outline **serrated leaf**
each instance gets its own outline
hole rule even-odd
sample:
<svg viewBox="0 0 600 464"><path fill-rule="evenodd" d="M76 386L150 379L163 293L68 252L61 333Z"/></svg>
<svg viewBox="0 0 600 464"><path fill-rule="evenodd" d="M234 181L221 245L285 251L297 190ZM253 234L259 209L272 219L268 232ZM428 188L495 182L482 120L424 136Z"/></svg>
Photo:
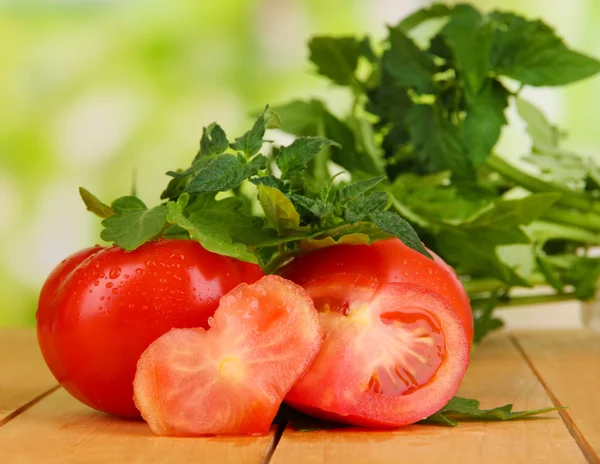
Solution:
<svg viewBox="0 0 600 464"><path fill-rule="evenodd" d="M562 407L557 408L555 407L512 412L513 404L508 404L490 409L480 409L480 402L477 400L464 398L456 396L450 400L448 404L437 413L433 421L429 421L429 418L424 421L429 422L444 423L438 415L442 415L450 419L449 423L443 425L456 425L456 420L502 421L519 419L530 416L537 415L562 409Z"/></svg>
<svg viewBox="0 0 600 464"><path fill-rule="evenodd" d="M370 214L370 218L376 226L377 226L383 231L400 239L404 244L413 249L432 259L431 255L427 251L423 245L416 232L410 224L399 216L389 211L382 211Z"/></svg>
<svg viewBox="0 0 600 464"><path fill-rule="evenodd" d="M303 195L293 194L287 195L298 211L302 212L302 216L308 215L314 218L319 219L329 212L330 208L324 204L322 200L318 198L314 199Z"/></svg>
<svg viewBox="0 0 600 464"><path fill-rule="evenodd" d="M418 10L406 17L394 27L406 33L425 22L432 19L436 19L449 16L453 13L454 7L438 3L431 4L431 6Z"/></svg>
<svg viewBox="0 0 600 464"><path fill-rule="evenodd" d="M490 154L499 139L502 127L506 124L505 110L508 105L509 91L497 80L488 79L481 83L479 93L467 97L467 112L462 128L462 136L464 144L467 149L469 158L475 167L481 166Z"/></svg>
<svg viewBox="0 0 600 464"><path fill-rule="evenodd" d="M195 212L186 217L184 210L190 196L186 193L181 196L177 202L167 202L167 218L168 222L186 230L192 239L198 241L206 250L216 253L249 262L258 263L255 255L249 251L247 246L242 243L234 243L230 235L229 221L233 220L240 221L240 214L234 212L227 217L223 218L223 209L219 209L217 201L214 208L205 207L196 207ZM210 209L219 214L210 214Z"/></svg>
<svg viewBox="0 0 600 464"><path fill-rule="evenodd" d="M353 224L363 220L370 215L384 210L388 204L389 200L387 193L378 191L379 192L374 192L368 195L362 194L359 195L348 203L345 210L345 218L348 223Z"/></svg>
<svg viewBox="0 0 600 464"><path fill-rule="evenodd" d="M296 176L306 168L309 162L315 158L324 148L331 146L339 146L338 143L328 139L317 137L300 137L287 147L282 147L276 158L276 163L281 171L281 179L288 179Z"/></svg>
<svg viewBox="0 0 600 464"><path fill-rule="evenodd" d="M300 217L293 204L283 193L275 188L269 187L265 185L258 185L258 199L264 211L269 224L277 230L281 232L289 230L297 230L300 226Z"/></svg>
<svg viewBox="0 0 600 464"><path fill-rule="evenodd" d="M490 67L499 74L509 77L528 85L537 86L554 86L565 85L592 76L600 71L600 61L569 49L549 26L538 20L530 21L511 13L493 12L489 16L494 32L490 62Z"/></svg>
<svg viewBox="0 0 600 464"><path fill-rule="evenodd" d="M473 96L478 95L488 75L489 59L492 42L492 29L487 19L477 10L470 5L462 4L455 7L450 20L443 28L440 33L453 52L454 62L466 87L467 93Z"/></svg>
<svg viewBox="0 0 600 464"><path fill-rule="evenodd" d="M445 119L441 108L436 103L434 106L424 105L416 105L408 112L406 121L411 130L411 138L420 161L424 166L428 166L431 171L436 171L450 169L457 178L471 178L475 174L460 136L458 130Z"/></svg>
<svg viewBox="0 0 600 464"><path fill-rule="evenodd" d="M79 187L79 192L81 197L83 201L86 206L86 209L99 217L104 218L108 218L114 214L114 210L109 206L100 201L99 199L86 189L82 187Z"/></svg>
<svg viewBox="0 0 600 464"><path fill-rule="evenodd" d="M217 123L212 123L208 127L204 127L200 143L200 149L195 160L199 159L201 157L223 154L227 149L229 144L225 133L221 127Z"/></svg>
<svg viewBox="0 0 600 464"><path fill-rule="evenodd" d="M310 59L317 67L317 72L322 75L328 78L338 85L346 86L351 85L355 82L354 74L358 64L358 58L360 54L359 43L355 37L336 37L316 36L311 39L308 45L310 52Z"/></svg>
<svg viewBox="0 0 600 464"><path fill-rule="evenodd" d="M533 146L539 149L543 149L549 147L557 148L560 140L560 132L556 127L552 125L541 110L531 103L519 97L515 99L518 112L520 116L526 123L526 129L532 140Z"/></svg>
<svg viewBox="0 0 600 464"><path fill-rule="evenodd" d="M268 159L262 155L257 156L247 163L244 164L240 159L230 154L224 154L209 159L192 179L187 186L186 191L193 194L227 191L239 187L244 180L255 175L262 169L266 167Z"/></svg>
<svg viewBox="0 0 600 464"><path fill-rule="evenodd" d="M274 188L281 191L285 193L289 190L289 186L278 178L272 175L268 175L266 176L254 177L249 179L253 184L257 185L263 185Z"/></svg>
<svg viewBox="0 0 600 464"><path fill-rule="evenodd" d="M165 225L167 211L164 205L157 206L149 210L146 206L139 198L131 196L128 196L119 198L113 202L111 206L115 214L101 221L104 229L101 233L101 238L106 241L111 242L128 251L132 251L144 243L157 237L162 231Z"/></svg>
<svg viewBox="0 0 600 464"><path fill-rule="evenodd" d="M337 240L332 237L327 237L323 239L306 239L299 242L300 249L304 252L309 252L318 249L326 248L330 246L339 245L367 245L373 242L367 234L359 233L343 235Z"/></svg>
<svg viewBox="0 0 600 464"><path fill-rule="evenodd" d="M371 190L381 182L387 178L383 176L379 176L361 180L351 183L345 186L340 190L339 195L339 201L343 204L355 198L359 195L367 192Z"/></svg>
<svg viewBox="0 0 600 464"><path fill-rule="evenodd" d="M246 132L243 136L236 138L234 143L230 145L232 149L244 152L248 158L249 157L254 156L261 148L263 144L263 139L268 121L272 120L270 119L268 106L261 115L256 120L251 130Z"/></svg>
<svg viewBox="0 0 600 464"><path fill-rule="evenodd" d="M382 67L393 77L395 85L399 87L412 88L420 92L428 94L435 92L433 77L437 70L433 60L423 51L399 28L389 28L389 36L390 48L383 54L382 61Z"/></svg>

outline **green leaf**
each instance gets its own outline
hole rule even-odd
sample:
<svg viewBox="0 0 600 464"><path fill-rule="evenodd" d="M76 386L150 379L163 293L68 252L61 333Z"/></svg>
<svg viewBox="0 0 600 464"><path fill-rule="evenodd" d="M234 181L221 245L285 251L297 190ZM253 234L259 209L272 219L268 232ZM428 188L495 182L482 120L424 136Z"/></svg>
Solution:
<svg viewBox="0 0 600 464"><path fill-rule="evenodd" d="M105 229L101 232L101 238L106 241L111 242L128 251L132 251L144 243L153 239L160 235L165 225L167 211L164 205L157 206L149 210L144 203L136 197L127 196L119 198L113 202L111 206L114 211L114 215L108 217L101 222Z"/></svg>
<svg viewBox="0 0 600 464"><path fill-rule="evenodd" d="M477 400L464 398L456 396L451 399L447 405L434 415L433 419L429 418L425 419L424 422L432 422L445 425L456 426L456 420L500 421L514 420L563 409L562 407L557 408L555 407L512 412L513 405L509 404L491 409L480 409L480 402ZM446 423L440 416L445 416L448 420Z"/></svg>
<svg viewBox="0 0 600 464"><path fill-rule="evenodd" d="M87 210L98 216L102 218L108 218L114 214L114 210L109 206L100 201L99 199L83 187L79 187L79 192L82 199L85 205Z"/></svg>
<svg viewBox="0 0 600 464"><path fill-rule="evenodd" d="M453 53L455 64L459 72L469 95L478 95L487 77L492 39L492 30L488 21L479 11L469 5L462 4L456 6L450 20L442 30L440 34L446 41Z"/></svg>
<svg viewBox="0 0 600 464"><path fill-rule="evenodd" d="M523 198L511 200L500 199L476 214L466 225L470 228L487 228L493 226L500 226L503 228L510 228L529 223L541 215L561 198L561 193L541 193L539 194L531 194Z"/></svg>
<svg viewBox="0 0 600 464"><path fill-rule="evenodd" d="M355 130L364 132L358 133L359 139L364 150L368 135L367 133L369 129L365 127L352 127L339 119L326 110L323 114L323 127L325 134L330 140L334 140L341 145L341 149L337 149L331 150L331 160L353 173L360 171L369 174L378 175L383 174L383 162L379 153L371 151L358 151L357 146L357 139Z"/></svg>
<svg viewBox="0 0 600 464"><path fill-rule="evenodd" d="M185 191L193 194L226 191L239 187L244 180L257 174L259 170L263 169L267 166L268 159L260 154L247 163L243 163L239 158L230 154L224 154L211 158L206 158L204 163L196 176L189 183Z"/></svg>
<svg viewBox="0 0 600 464"><path fill-rule="evenodd" d="M278 178L272 175L265 175L267 176L254 177L249 179L253 184L257 185L264 185L268 187L272 187L285 193L289 190L289 185L282 181Z"/></svg>
<svg viewBox="0 0 600 464"><path fill-rule="evenodd" d="M509 92L499 81L488 79L480 84L482 87L477 94L467 98L467 112L462 128L462 140L468 151L468 155L474 166L478 167L482 165L489 155L499 139L502 128L507 122L504 112L508 104Z"/></svg>
<svg viewBox="0 0 600 464"><path fill-rule="evenodd" d="M383 211L370 214L370 219L383 231L400 239L404 244L428 257L433 259L423 245L417 234L410 224L399 216L389 211Z"/></svg>
<svg viewBox="0 0 600 464"><path fill-rule="evenodd" d="M415 105L409 112L407 116L407 123L411 130L411 136L414 147L419 156L420 161L432 171L437 171L449 169L459 178L469 178L474 176L473 168L468 158L465 148L459 135L458 130L445 119L441 108L437 104L433 106L425 105Z"/></svg>
<svg viewBox="0 0 600 464"><path fill-rule="evenodd" d="M556 86L565 85L592 76L600 71L600 61L569 49L550 27L539 20L529 21L511 13L495 12L488 15L494 32L490 62L490 67L499 74L510 77L527 85L538 86Z"/></svg>
<svg viewBox="0 0 600 464"><path fill-rule="evenodd" d="M353 85L356 81L354 75L358 64L358 60L360 53L359 43L355 37L338 37L316 36L311 39L308 45L310 52L310 59L317 67L318 73L328 78L338 85L346 86Z"/></svg>
<svg viewBox="0 0 600 464"><path fill-rule="evenodd" d="M265 185L258 185L258 199L265 213L267 220L272 227L281 232L288 230L297 230L300 226L300 217L293 204L283 193L275 188L269 187Z"/></svg>
<svg viewBox="0 0 600 464"><path fill-rule="evenodd" d="M268 121L270 120L268 105L261 115L257 118L251 130L245 133L243 136L236 138L235 143L231 144L231 148L237 151L241 151L245 153L247 157L254 156L262 148L263 140Z"/></svg>
<svg viewBox="0 0 600 464"><path fill-rule="evenodd" d="M236 243L232 240L230 226L233 222L242 220L241 214L234 209L228 208L221 208L220 202L209 199L200 201L206 203L200 206L196 205L193 213L187 216L183 213L189 200L189 195L185 193L180 196L177 202L167 202L167 221L186 230L192 239L197 241L207 250L216 253L249 262L258 263L255 255L249 251L247 246L242 243Z"/></svg>
<svg viewBox="0 0 600 464"><path fill-rule="evenodd" d="M471 230L462 230L455 228L447 228L436 236L436 243L442 256L449 261L455 263L467 273L494 277L509 285L522 286L526 287L530 285L516 274L513 270L499 259L496 248L499 244L514 243L512 235L513 229L496 230L493 234L487 229ZM504 231L509 234L508 239L503 236Z"/></svg>
<svg viewBox="0 0 600 464"><path fill-rule="evenodd" d="M276 107L272 110L279 115L281 123L281 129L286 132L298 136L318 136L323 122L323 115L325 108L321 101L312 99L308 101L294 100L284 105Z"/></svg>
<svg viewBox="0 0 600 464"><path fill-rule="evenodd" d="M368 195L362 194L359 195L348 203L345 210L345 218L348 223L353 224L363 220L372 214L383 211L390 202L386 193L378 191L379 192L374 192Z"/></svg>
<svg viewBox="0 0 600 464"><path fill-rule="evenodd" d="M300 137L287 147L282 147L276 158L276 163L281 171L281 179L288 179L296 176L302 172L307 167L308 163L316 157L320 153L322 149L331 146L339 146L338 142L319 137Z"/></svg>
<svg viewBox="0 0 600 464"><path fill-rule="evenodd" d="M527 131L532 139L533 146L539 149L550 147L556 148L559 144L560 138L560 132L556 127L552 125L541 110L531 103L519 97L515 99L518 112L521 117L525 122Z"/></svg>
<svg viewBox="0 0 600 464"><path fill-rule="evenodd" d="M406 33L407 33L416 27L429 20L436 19L449 16L454 12L454 7L438 3L434 3L429 7L418 10L406 17L394 27Z"/></svg>
<svg viewBox="0 0 600 464"><path fill-rule="evenodd" d="M223 153L227 150L229 143L223 130L218 124L212 122L208 127L204 127L200 143L200 149L196 159L206 156L218 155Z"/></svg>
<svg viewBox="0 0 600 464"><path fill-rule="evenodd" d="M339 201L343 204L355 198L359 195L367 192L371 190L381 182L387 178L383 176L379 176L361 180L351 183L345 186L340 190L339 195Z"/></svg>
<svg viewBox="0 0 600 464"><path fill-rule="evenodd" d="M331 208L324 203L321 199L317 198L311 198L303 195L293 194L287 195L294 205L302 214L302 216L308 215L316 219L321 219L325 215L329 213Z"/></svg>
<svg viewBox="0 0 600 464"><path fill-rule="evenodd" d="M407 88L413 88L420 92L429 94L434 92L433 77L437 70L433 60L420 49L401 29L397 28L389 28L389 37L390 47L384 54L382 58L382 66L393 78L396 86Z"/></svg>

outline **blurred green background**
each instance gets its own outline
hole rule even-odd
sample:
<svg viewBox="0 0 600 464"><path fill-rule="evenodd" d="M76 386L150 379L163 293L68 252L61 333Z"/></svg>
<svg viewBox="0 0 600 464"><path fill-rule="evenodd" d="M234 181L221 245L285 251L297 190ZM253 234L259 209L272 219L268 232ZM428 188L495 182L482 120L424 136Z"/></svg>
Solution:
<svg viewBox="0 0 600 464"><path fill-rule="evenodd" d="M278 104L293 98L322 97L336 107L344 107L346 94L316 77L307 59L306 41L313 34L371 34L375 39L383 37L385 27L428 2L413 0L152 0L142 1L58 0L52 1L0 0L0 326L33 325L38 291L47 274L65 255L99 241L99 219L86 212L76 189L82 184L106 201L129 192L134 170L137 174L139 197L154 204L166 179L163 172L185 165L195 153L202 127L216 120L230 133L243 131L250 122L249 113L269 103ZM572 48L600 57L600 0L477 0L472 2L483 9L499 8L541 18L554 26ZM553 121L565 127L570 135L569 147L592 154L600 145L600 138L595 111L600 105L600 78L596 78L562 89L528 89L525 95L543 107ZM500 150L513 153L522 150L519 124L504 135Z"/></svg>

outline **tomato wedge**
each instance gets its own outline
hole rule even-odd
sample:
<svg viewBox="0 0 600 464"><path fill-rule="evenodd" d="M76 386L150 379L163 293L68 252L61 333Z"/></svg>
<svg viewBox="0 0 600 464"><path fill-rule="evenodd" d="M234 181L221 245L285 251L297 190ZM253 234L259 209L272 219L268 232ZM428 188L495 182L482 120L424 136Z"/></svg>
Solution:
<svg viewBox="0 0 600 464"><path fill-rule="evenodd" d="M338 273L309 282L304 286L315 303L325 335L323 348L309 369L287 395L286 402L298 410L320 418L356 425L375 427L396 427L414 423L432 414L445 405L456 392L467 367L469 356L469 343L460 318L446 300L424 286L404 283L382 283L359 274Z"/></svg>
<svg viewBox="0 0 600 464"><path fill-rule="evenodd" d="M136 405L154 432L159 435L182 436L225 434L264 434L268 432L273 419L285 395L314 359L322 345L323 335L312 300L301 287L280 277L270 275L251 285L242 284L221 298L219 306L210 322L210 329L174 329L156 340L142 355L138 363L134 384L134 397Z"/></svg>

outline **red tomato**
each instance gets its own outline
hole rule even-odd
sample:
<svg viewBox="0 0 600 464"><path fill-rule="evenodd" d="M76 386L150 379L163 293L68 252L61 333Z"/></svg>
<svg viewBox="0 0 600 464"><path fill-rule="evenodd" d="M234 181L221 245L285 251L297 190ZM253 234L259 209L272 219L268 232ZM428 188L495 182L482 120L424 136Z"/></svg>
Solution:
<svg viewBox="0 0 600 464"><path fill-rule="evenodd" d="M67 391L87 405L112 414L133 417L140 415L134 404L132 383L139 356L154 340L174 327L208 327L208 319L214 312L221 296L242 282L254 282L263 276L262 271L256 266L209 252L196 242L188 240L160 240L147 243L130 253L116 247L87 249L70 256L51 273L40 294L37 315L38 338L44 358L54 375Z"/></svg>
<svg viewBox="0 0 600 464"><path fill-rule="evenodd" d="M280 277L270 275L251 285L242 284L223 297L210 323L211 329L175 329L164 335L150 345L140 358L134 382L135 402L152 429L157 435L186 436L224 434L267 434L283 398L299 377L303 374L322 346L322 332L312 300L302 288Z"/></svg>
<svg viewBox="0 0 600 464"><path fill-rule="evenodd" d="M405 245L399 239L380 240L370 245L339 245L317 250L297 258L280 271L280 275L302 285L314 279L340 272L356 273L375 278L381 282L403 282L419 284L436 291L450 303L462 320L470 343L473 337L473 318L469 299L462 285L450 267L438 257L435 262Z"/></svg>
<svg viewBox="0 0 600 464"><path fill-rule="evenodd" d="M403 283L383 283L357 274L339 273L313 281L304 286L316 305L325 335L323 348L305 374L294 386L285 399L293 407L312 416L356 425L374 427L396 427L414 423L436 412L448 402L456 392L467 367L469 356L469 344L460 319L448 302L434 292L420 285Z"/></svg>

